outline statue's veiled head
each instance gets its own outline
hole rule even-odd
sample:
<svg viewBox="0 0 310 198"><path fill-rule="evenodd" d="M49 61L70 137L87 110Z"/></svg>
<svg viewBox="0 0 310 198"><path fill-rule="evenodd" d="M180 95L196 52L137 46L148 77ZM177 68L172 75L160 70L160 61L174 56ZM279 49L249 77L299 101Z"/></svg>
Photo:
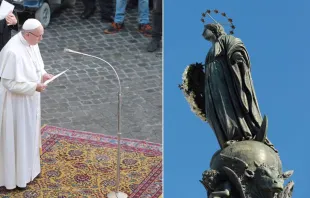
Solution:
<svg viewBox="0 0 310 198"><path fill-rule="evenodd" d="M205 39L212 42L216 41L220 36L225 35L226 35L225 31L222 25L221 25L217 23L210 23L212 24L208 24L204 26L204 29L203 34L202 34Z"/></svg>

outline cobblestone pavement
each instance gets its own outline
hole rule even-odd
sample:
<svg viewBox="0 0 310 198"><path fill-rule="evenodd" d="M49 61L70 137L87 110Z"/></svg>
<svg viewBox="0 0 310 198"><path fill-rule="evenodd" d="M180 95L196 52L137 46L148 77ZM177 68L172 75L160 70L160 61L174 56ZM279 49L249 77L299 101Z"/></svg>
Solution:
<svg viewBox="0 0 310 198"><path fill-rule="evenodd" d="M111 63L119 74L122 86L122 113L121 128L123 137L145 140L161 143L162 139L162 56L161 51L153 53L146 52L146 47L150 39L142 36L137 30L137 10L128 11L125 22L126 30L116 35L104 35L103 30L111 24L100 22L100 16L97 10L96 15L85 21L80 20L79 15L83 10L82 2L78 0L75 8L65 10L52 18L50 25L45 30L44 38L40 45L41 53L48 73L56 74L70 67L67 73L49 85L42 95L42 124L57 126L72 129L101 133L109 135L117 135L117 108L118 84L113 71L108 65L98 60L84 56L62 52L66 48L101 57Z"/></svg>

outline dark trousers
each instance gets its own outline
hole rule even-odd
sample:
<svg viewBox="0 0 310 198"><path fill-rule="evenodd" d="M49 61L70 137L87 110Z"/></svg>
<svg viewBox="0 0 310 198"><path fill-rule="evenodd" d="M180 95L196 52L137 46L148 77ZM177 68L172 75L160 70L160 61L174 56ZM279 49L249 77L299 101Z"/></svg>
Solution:
<svg viewBox="0 0 310 198"><path fill-rule="evenodd" d="M95 8L96 4L95 6L96 2L96 0L82 0L82 1L84 5L85 9L87 9L87 10Z"/></svg>
<svg viewBox="0 0 310 198"><path fill-rule="evenodd" d="M115 15L115 0L99 0L99 4L100 8L101 16L105 16L110 17ZM82 0L83 3L85 7L85 9L90 10L96 7L96 0Z"/></svg>
<svg viewBox="0 0 310 198"><path fill-rule="evenodd" d="M162 36L162 0L153 0L153 4L152 19L152 38L155 39L160 40Z"/></svg>

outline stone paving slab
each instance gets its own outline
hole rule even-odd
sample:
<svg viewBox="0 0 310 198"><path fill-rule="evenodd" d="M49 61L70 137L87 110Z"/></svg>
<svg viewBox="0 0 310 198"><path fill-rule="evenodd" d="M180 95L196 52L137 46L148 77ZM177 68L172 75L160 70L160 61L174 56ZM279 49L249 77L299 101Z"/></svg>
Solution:
<svg viewBox="0 0 310 198"><path fill-rule="evenodd" d="M53 17L50 24L45 30L44 38L40 45L41 53L44 60L46 69L49 73L56 74L70 67L68 72L49 85L47 89L42 95L42 123L72 129L81 130L112 135L117 135L117 108L118 84L113 70L106 64L99 60L84 56L62 52L67 48L100 57L111 63L119 74L122 86L122 116L121 129L124 137L145 140L162 143L162 56L161 51L153 53L146 52L146 47L150 39L143 36L137 31L137 9L127 12L127 17L125 21L126 29L118 34L112 35L104 35L103 30L110 24L100 22L100 16L98 12L88 20L83 21L78 17L82 10L82 2L78 0L75 8L67 9Z"/></svg>

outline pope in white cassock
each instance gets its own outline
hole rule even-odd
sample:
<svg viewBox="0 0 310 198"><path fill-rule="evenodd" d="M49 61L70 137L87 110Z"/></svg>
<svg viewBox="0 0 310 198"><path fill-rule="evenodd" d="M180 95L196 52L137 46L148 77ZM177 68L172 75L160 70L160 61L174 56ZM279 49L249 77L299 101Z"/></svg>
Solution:
<svg viewBox="0 0 310 198"><path fill-rule="evenodd" d="M41 40L44 33L44 29L39 21L35 19L29 19L24 22L21 32L17 34L5 45L0 54L0 74L1 78L0 87L0 176L0 186L4 186L8 189L21 188L26 188L27 184L40 174L40 152L41 142L40 129L41 121L40 94L46 87L43 83L54 76L47 73L44 69L44 65L38 45Z"/></svg>

